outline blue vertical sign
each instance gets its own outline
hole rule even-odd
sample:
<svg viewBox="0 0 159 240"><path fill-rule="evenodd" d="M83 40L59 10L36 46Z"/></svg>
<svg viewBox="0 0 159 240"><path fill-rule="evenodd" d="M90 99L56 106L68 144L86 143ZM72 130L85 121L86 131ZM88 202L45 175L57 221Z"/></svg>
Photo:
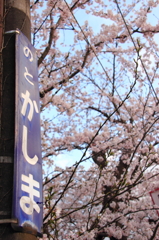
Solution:
<svg viewBox="0 0 159 240"><path fill-rule="evenodd" d="M15 124L15 139L14 162L14 177L13 200L13 218L17 218L18 222L13 228L32 233L39 236L41 235L43 213L42 194L42 170L41 147L40 121L39 104L38 74L36 53L34 48L26 37L21 33L16 34L16 101Z"/></svg>

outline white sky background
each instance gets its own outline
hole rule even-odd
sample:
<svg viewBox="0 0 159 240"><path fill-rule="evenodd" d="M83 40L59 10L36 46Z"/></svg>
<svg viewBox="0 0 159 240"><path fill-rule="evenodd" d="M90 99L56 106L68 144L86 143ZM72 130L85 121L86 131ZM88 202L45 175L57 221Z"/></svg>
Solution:
<svg viewBox="0 0 159 240"><path fill-rule="evenodd" d="M88 21L89 22L89 26L91 26L95 34L99 33L100 31L101 25L104 24L108 25L109 20L108 20L90 15L86 14L83 10L76 10L74 14L77 20L81 27L83 25L85 21ZM82 152L82 151L77 150L73 150L70 152L66 152L62 154L59 154L56 158L54 155L54 161L56 165L63 168L72 166L74 163L79 161L83 153ZM71 44L71 40L73 40L73 34L71 30L70 33L65 35L63 31L61 29L60 38L60 42L64 41L63 42ZM155 11L150 13L148 21L152 24L155 25L158 20L159 20L157 16L158 16L158 11L159 9L155 9ZM87 170L91 165L91 160L87 161L83 164ZM68 48L64 47L65 46L60 46L63 52L64 51L68 52L69 51ZM156 34L155 37L156 42L158 43L159 41L159 34ZM89 157L89 153L88 152L86 157ZM67 0L68 5L70 1L71 0ZM151 60L152 62L153 65L153 56ZM51 115L53 115L53 112L51 112ZM144 55L144 50L143 53Z"/></svg>

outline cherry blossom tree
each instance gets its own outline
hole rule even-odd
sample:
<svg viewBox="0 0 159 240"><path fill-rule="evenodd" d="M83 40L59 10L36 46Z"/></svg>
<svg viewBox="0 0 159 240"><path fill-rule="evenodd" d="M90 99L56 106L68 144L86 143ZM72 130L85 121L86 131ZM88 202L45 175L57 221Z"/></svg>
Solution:
<svg viewBox="0 0 159 240"><path fill-rule="evenodd" d="M152 203L149 192L158 187L159 175L158 171L159 155L159 89L158 85L159 73L159 49L158 45L159 29L159 21L157 13L159 9L159 0L153 0L47 0L31 0L32 32L32 40L38 55L40 93L41 105L42 146L44 173L44 239L66 240L104 240L107 236L111 239L157 240L159 235L159 222L157 212L158 206ZM64 168L58 167L55 160L59 154L65 154L72 151L76 153L73 166ZM88 161L90 167L85 167Z"/></svg>

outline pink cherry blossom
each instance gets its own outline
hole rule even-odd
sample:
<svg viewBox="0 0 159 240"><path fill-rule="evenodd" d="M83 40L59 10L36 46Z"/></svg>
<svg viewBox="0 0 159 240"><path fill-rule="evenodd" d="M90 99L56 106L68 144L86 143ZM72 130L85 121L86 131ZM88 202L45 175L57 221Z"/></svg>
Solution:
<svg viewBox="0 0 159 240"><path fill-rule="evenodd" d="M153 0L106 1L98 0L61 0L35 1L31 0L32 42L37 51L39 71L39 80L41 103L41 120L44 190L44 231L43 240L58 240L102 240L106 238L125 240L157 240L159 235L158 205L153 205L149 192L159 187L158 165L159 161L159 89L158 85L159 73L159 48L158 44L159 24L158 19L159 1ZM69 153L74 153L73 166L62 168L58 166L58 156L62 154L67 157Z"/></svg>

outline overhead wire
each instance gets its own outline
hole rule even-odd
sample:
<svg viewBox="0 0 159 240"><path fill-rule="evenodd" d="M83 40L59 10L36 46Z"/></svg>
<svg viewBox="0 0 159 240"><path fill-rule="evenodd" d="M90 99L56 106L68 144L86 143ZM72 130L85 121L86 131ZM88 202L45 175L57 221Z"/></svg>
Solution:
<svg viewBox="0 0 159 240"><path fill-rule="evenodd" d="M111 80L109 76L105 70L105 69L99 58L94 50L94 49L88 39L84 32L75 16L71 10L67 2L66 1L66 0L63 1L66 3L66 4L69 10L77 24L82 33L84 37L84 39L86 42L90 47L94 54L96 58L100 64L102 68L109 80L111 83Z"/></svg>
<svg viewBox="0 0 159 240"><path fill-rule="evenodd" d="M66 0L64 0L64 1L68 8L71 14L76 22L84 37L84 39L89 47L90 47L96 58L103 70L110 82L114 88L114 89L118 96L122 103L123 100L119 93L114 84L110 78L103 65L101 61L97 55L97 54L92 46L84 32L75 16L71 10ZM126 106L124 105L126 104L123 104L125 108L129 115L130 117L130 114ZM130 90L132 90L132 86L134 86L134 83L130 88Z"/></svg>
<svg viewBox="0 0 159 240"><path fill-rule="evenodd" d="M153 95L154 93L156 100L157 98L157 103L159 103L159 100L152 84L148 74L146 70L145 66L141 58L137 49L137 47L127 25L123 15L119 6L117 0L115 0L116 3L119 11L121 15L128 32L129 35L134 45L134 47L137 53L138 59L140 59L141 63L146 75L149 82L152 90L153 90ZM76 22L84 37L85 42L86 40L87 45L89 45L91 49L99 63L109 80L112 85L113 83L105 69L102 63L97 55L97 54L94 50L94 49L88 39L84 32L75 16L71 10L66 0L64 0L64 1L68 8L71 14ZM125 100L126 100L125 98L123 103L124 104L122 104L130 117L131 119L131 116L128 109L127 108L125 104ZM123 101L123 100L120 95L118 91L114 85L114 89L116 92L121 101ZM129 94L133 88L135 84L133 84L132 88L130 88ZM135 121L134 124L135 125L136 125ZM146 145L148 144L146 141Z"/></svg>
<svg viewBox="0 0 159 240"><path fill-rule="evenodd" d="M128 34L133 44L139 60L140 60L141 64L143 68L149 83L154 95L157 100L157 103L159 103L159 100L154 88L151 81L147 71L144 64L142 59L140 55L139 56L139 52L135 42L132 36L128 26L126 22L122 12L119 5L117 0L115 0L116 3L121 16L125 26L128 32Z"/></svg>
<svg viewBox="0 0 159 240"><path fill-rule="evenodd" d="M112 85L113 85L114 89L116 92L121 101L122 101L122 99L118 91L114 85L113 84L113 83L105 69L102 63L94 49L88 39L85 33L81 27L78 21L73 13L70 8L66 0L64 0L64 1L68 8L71 14L76 22L84 37L84 39L91 49L99 63L107 77ZM151 88L153 92L155 99L157 99L157 103L159 103L159 100L156 93L154 88L151 82L150 78L143 62L136 45L132 36L131 35L130 31L127 25L124 17L122 13L118 3L117 0L115 0L115 4L116 3L121 16L127 29L129 35L134 46L135 50L137 53L138 59L139 59L141 63L148 80ZM124 103L125 108L129 114L130 116L130 114L127 108Z"/></svg>

